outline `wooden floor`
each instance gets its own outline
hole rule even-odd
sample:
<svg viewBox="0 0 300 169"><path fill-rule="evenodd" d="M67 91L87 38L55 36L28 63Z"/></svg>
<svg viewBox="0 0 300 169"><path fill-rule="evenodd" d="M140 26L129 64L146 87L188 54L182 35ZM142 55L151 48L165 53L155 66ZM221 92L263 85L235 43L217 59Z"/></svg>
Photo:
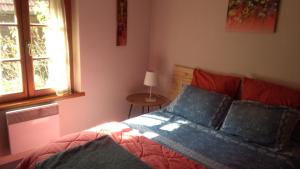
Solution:
<svg viewBox="0 0 300 169"><path fill-rule="evenodd" d="M20 160L16 161L0 166L0 169L15 169L16 167L19 163L20 162L22 161Z"/></svg>

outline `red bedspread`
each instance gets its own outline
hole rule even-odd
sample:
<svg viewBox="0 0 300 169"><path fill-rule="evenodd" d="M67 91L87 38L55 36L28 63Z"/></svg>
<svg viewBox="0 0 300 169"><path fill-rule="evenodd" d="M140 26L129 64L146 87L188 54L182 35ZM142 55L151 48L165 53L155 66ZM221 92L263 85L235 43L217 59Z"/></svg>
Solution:
<svg viewBox="0 0 300 169"><path fill-rule="evenodd" d="M46 159L50 156L56 153L79 145L95 139L100 137L104 135L110 135L116 143L120 144L124 148L139 158L151 167L155 169L204 169L204 167L198 164L193 161L188 159L182 155L163 146L153 141L142 136L136 131L129 128L125 125L120 123L108 123L88 130L73 134L65 136L58 140L38 149L20 163L17 169L35 169L35 164L41 162Z"/></svg>

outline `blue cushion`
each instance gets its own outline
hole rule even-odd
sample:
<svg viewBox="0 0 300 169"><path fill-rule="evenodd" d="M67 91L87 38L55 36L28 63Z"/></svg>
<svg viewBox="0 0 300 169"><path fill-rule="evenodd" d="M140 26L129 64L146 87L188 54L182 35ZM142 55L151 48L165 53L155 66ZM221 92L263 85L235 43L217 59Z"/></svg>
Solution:
<svg viewBox="0 0 300 169"><path fill-rule="evenodd" d="M234 101L231 106L222 126L220 130L226 133L233 135L238 136L247 141L252 142L266 146L273 146L278 148L282 148L289 140L292 132L298 120L299 116L299 112L293 109L286 107L282 107L266 105L257 102L251 101Z"/></svg>
<svg viewBox="0 0 300 169"><path fill-rule="evenodd" d="M202 125L207 127L216 128L220 127L220 124L224 119L232 101L231 97L208 91L188 85L184 86L181 92L173 102L168 106L167 110L188 120Z"/></svg>

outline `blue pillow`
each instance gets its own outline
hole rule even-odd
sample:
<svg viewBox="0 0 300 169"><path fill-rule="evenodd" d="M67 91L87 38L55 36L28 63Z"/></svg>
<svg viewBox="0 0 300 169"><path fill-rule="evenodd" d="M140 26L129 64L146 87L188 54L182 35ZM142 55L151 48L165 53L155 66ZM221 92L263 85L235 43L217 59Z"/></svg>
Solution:
<svg viewBox="0 0 300 169"><path fill-rule="evenodd" d="M219 128L226 115L232 101L232 98L228 96L208 91L188 85L184 86L181 92L173 102L168 106L167 110L188 120L196 123L201 125L213 128Z"/></svg>
<svg viewBox="0 0 300 169"><path fill-rule="evenodd" d="M299 116L299 112L293 109L286 107L282 107L266 105L257 102L251 101L234 101L231 106L222 126L220 130L228 134L241 137L243 140L263 145L281 149L289 142L292 132L298 120Z"/></svg>

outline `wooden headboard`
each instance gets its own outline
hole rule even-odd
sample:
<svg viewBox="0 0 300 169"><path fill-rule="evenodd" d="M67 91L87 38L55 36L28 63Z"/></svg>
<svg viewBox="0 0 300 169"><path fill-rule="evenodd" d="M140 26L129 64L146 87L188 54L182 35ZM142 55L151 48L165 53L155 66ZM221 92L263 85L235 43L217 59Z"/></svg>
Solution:
<svg viewBox="0 0 300 169"><path fill-rule="evenodd" d="M194 68L179 65L175 65L173 71L172 80L173 80L171 92L170 97L171 100L175 99L175 98L179 93L184 85L188 84L192 84L191 83L193 76L193 72Z"/></svg>

